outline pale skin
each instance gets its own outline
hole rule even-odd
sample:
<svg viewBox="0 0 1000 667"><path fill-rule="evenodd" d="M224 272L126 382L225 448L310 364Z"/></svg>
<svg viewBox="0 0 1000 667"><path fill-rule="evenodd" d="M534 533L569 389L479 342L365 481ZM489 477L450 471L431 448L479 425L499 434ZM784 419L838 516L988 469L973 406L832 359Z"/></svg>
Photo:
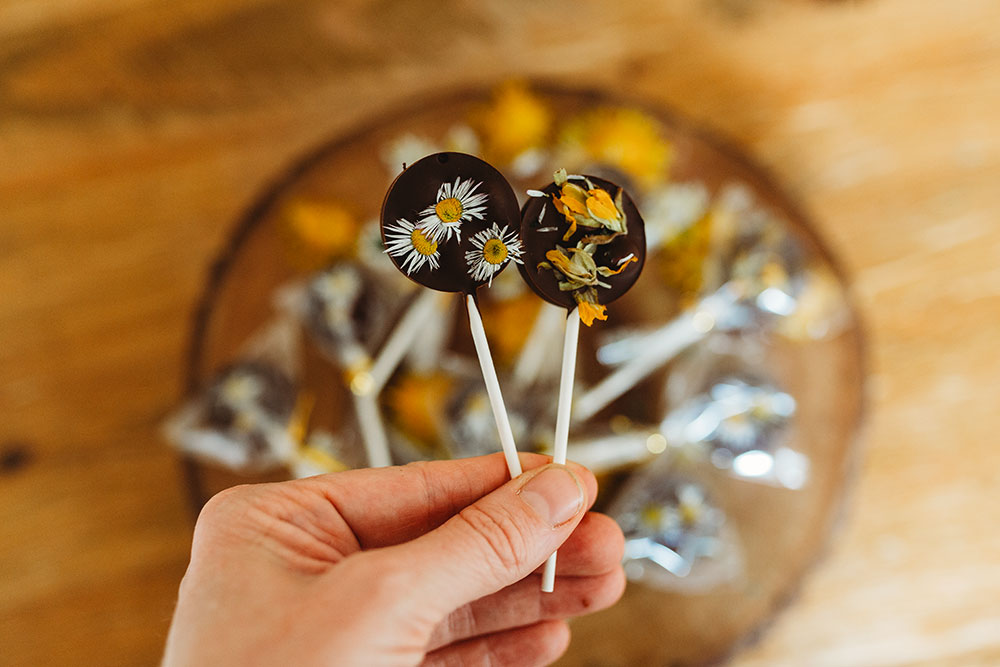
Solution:
<svg viewBox="0 0 1000 667"><path fill-rule="evenodd" d="M566 619L611 606L624 590L622 532L609 517L587 511L597 497L594 476L580 465L550 465L548 456L520 455L525 474L509 481L502 454L476 458L345 472L288 482L237 487L215 496L202 511L194 532L191 561L183 580L167 643L164 665L360 665L367 667L407 665L544 665L564 653L570 639ZM558 547L559 565L554 593L540 592L540 565Z"/></svg>

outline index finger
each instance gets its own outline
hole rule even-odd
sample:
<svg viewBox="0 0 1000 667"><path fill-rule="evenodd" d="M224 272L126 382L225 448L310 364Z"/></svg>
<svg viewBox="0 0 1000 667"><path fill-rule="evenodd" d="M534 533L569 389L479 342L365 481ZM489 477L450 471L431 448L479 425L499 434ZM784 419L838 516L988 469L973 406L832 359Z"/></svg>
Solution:
<svg viewBox="0 0 1000 667"><path fill-rule="evenodd" d="M456 460L418 462L396 467L352 470L304 479L299 482L310 485L328 501L350 527L362 549L390 546L411 540L439 526L461 510L502 485L510 478L502 453L484 456ZM590 471L577 464L569 463L587 490L589 507L596 500L597 483ZM552 457L522 452L519 456L523 469L528 470L550 463Z"/></svg>

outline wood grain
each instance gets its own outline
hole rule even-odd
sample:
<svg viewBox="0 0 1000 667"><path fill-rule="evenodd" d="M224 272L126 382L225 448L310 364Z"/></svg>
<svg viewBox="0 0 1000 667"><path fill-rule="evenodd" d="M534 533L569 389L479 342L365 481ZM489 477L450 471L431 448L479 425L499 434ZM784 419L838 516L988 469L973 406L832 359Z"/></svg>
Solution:
<svg viewBox="0 0 1000 667"><path fill-rule="evenodd" d="M0 472L0 664L152 664L158 659L189 540L190 525L175 459L158 437L157 424L178 398L189 316L207 268L239 211L292 157L371 114L420 94L517 75L587 84L667 105L737 141L769 168L814 215L820 231L850 274L869 330L872 389L863 463L842 530L796 600L759 641L732 658L736 665L982 665L1000 663L1000 495L998 481L1000 282L1000 126L1000 7L988 0L924 3L889 0L845 2L643 1L425 3L284 1L7 0L0 10L0 453L25 449L27 463Z"/></svg>

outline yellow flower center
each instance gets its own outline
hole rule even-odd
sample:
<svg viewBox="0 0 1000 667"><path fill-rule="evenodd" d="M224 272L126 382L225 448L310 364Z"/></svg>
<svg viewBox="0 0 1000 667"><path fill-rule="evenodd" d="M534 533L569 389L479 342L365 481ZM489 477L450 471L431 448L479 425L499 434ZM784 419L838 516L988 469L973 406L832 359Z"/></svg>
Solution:
<svg viewBox="0 0 1000 667"><path fill-rule="evenodd" d="M442 222L449 223L457 222L462 218L463 208L461 201L456 198L453 197L444 199L437 203L435 207L435 211L438 217Z"/></svg>
<svg viewBox="0 0 1000 667"><path fill-rule="evenodd" d="M491 238L484 244L483 251L483 258L489 263L495 265L501 264L507 258L508 250L504 243L500 240L495 238Z"/></svg>
<svg viewBox="0 0 1000 667"><path fill-rule="evenodd" d="M416 228L410 233L412 247L420 254L426 256L433 255L436 251L438 246L437 242L429 240L420 229Z"/></svg>
<svg viewBox="0 0 1000 667"><path fill-rule="evenodd" d="M662 520L663 510L661 507L655 505L651 505L642 509L640 515L644 523L651 526L659 526Z"/></svg>
<svg viewBox="0 0 1000 667"><path fill-rule="evenodd" d="M696 505L682 502L679 507L682 520L686 525L692 525L698 522L701 513L700 508Z"/></svg>

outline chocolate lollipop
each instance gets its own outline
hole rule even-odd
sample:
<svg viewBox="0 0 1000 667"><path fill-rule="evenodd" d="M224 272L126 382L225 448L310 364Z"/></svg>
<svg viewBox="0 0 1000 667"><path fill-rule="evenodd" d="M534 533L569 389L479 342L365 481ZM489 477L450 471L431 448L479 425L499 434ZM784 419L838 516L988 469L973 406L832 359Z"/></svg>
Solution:
<svg viewBox="0 0 1000 667"><path fill-rule="evenodd" d="M597 177L569 175L562 169L554 173L554 182L541 191L528 191L530 198L522 210L521 237L525 245L524 263L518 268L528 284L542 299L569 310L566 324L554 444L554 462L564 464L566 460L573 385L580 320L590 327L595 319L607 320L606 305L624 294L637 280L644 264L646 247L643 222L632 200L619 186ZM549 592L553 591L556 557L554 553L546 563L541 590Z"/></svg>
<svg viewBox="0 0 1000 667"><path fill-rule="evenodd" d="M511 260L520 264L522 251L518 230L519 211L515 194L502 174L485 162L468 154L445 152L425 157L404 170L390 186L382 206L381 228L387 254L402 272L417 283L439 291L464 293L466 298L472 335L510 474L513 478L522 472L476 300L476 290L489 283Z"/></svg>
<svg viewBox="0 0 1000 667"><path fill-rule="evenodd" d="M541 191L527 191L531 197L522 209L521 234L525 247L525 262L519 268L528 285L544 300L569 310L578 309L580 319L589 326L597 319L607 320L606 305L623 295L638 279L645 260L645 236L643 222L631 198L619 186L598 177L567 175L564 169L555 172L555 181Z"/></svg>

